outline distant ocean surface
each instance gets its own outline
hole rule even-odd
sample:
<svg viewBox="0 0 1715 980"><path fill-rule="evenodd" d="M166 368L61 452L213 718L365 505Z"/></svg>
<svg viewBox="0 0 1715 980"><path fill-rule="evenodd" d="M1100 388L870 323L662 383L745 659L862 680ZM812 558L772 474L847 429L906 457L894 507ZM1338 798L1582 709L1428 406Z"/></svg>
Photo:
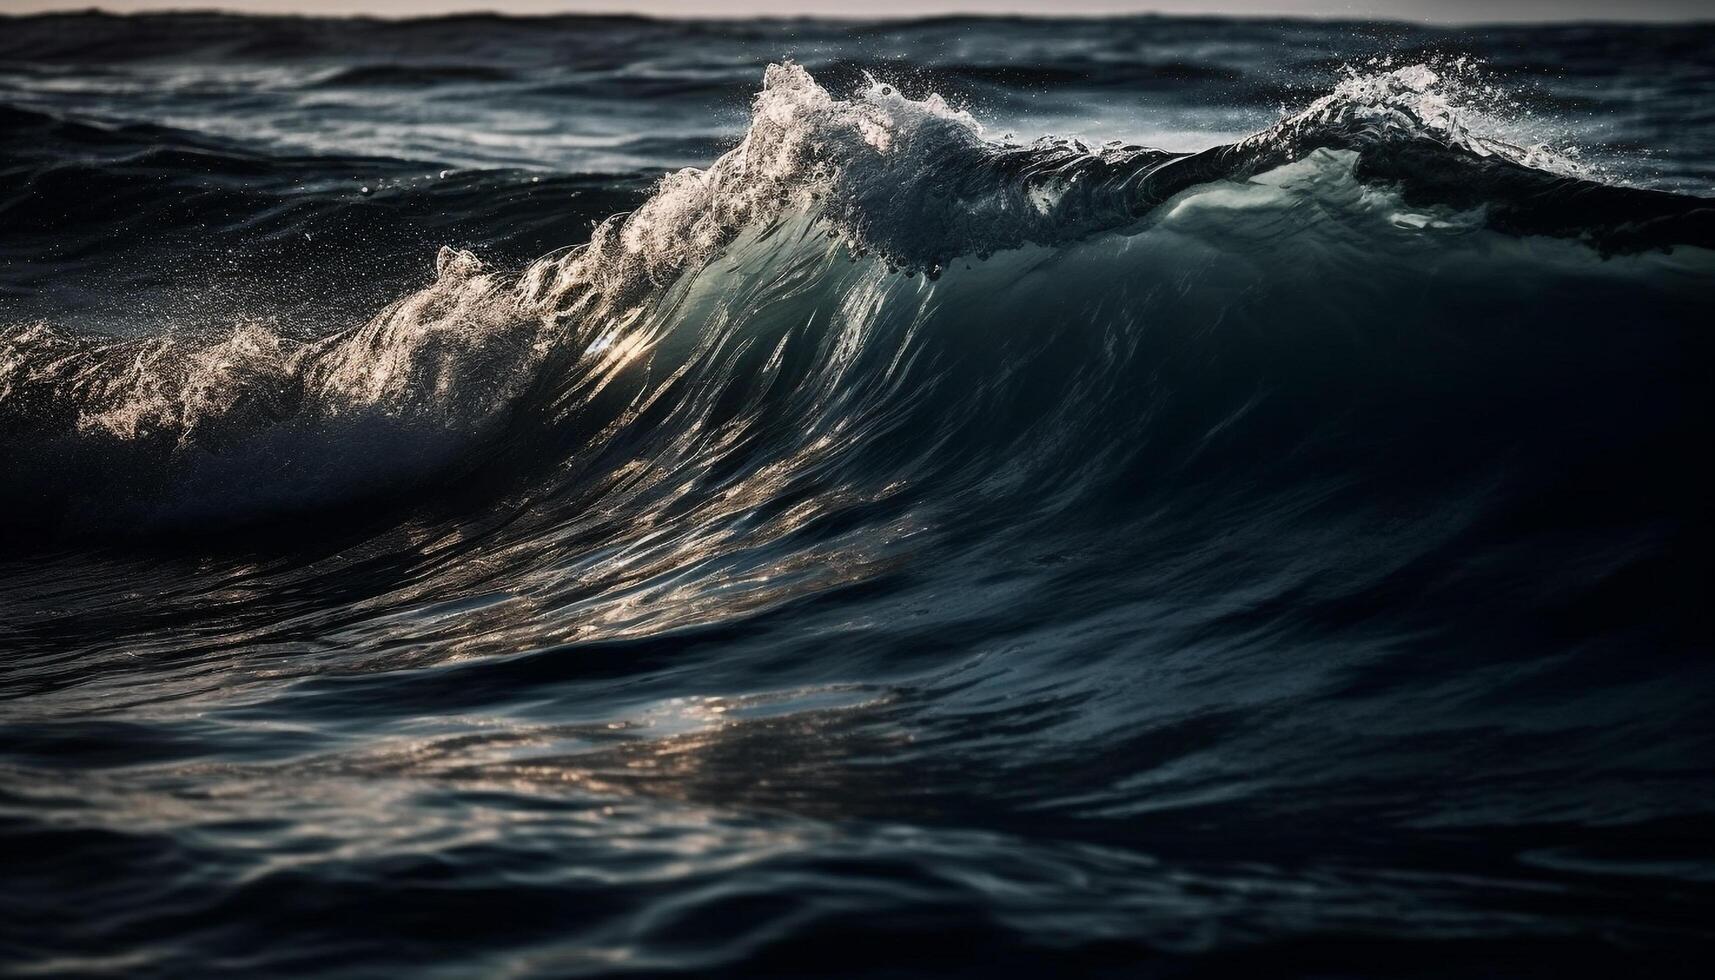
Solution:
<svg viewBox="0 0 1715 980"><path fill-rule="evenodd" d="M584 976L1705 976L1715 961L1715 660L1711 645L1715 283L1715 26L1441 29L1379 24L1191 19L680 23L618 18L380 21L87 14L0 19L0 973L70 975Z"/></svg>

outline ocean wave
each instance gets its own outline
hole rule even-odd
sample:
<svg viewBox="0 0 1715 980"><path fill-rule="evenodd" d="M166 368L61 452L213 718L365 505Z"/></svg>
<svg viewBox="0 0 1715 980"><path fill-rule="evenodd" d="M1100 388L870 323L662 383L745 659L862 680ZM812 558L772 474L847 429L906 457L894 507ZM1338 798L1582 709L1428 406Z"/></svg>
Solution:
<svg viewBox="0 0 1715 980"><path fill-rule="evenodd" d="M1056 138L1020 145L990 139L976 119L933 95L917 101L878 81L838 99L793 63L770 67L743 140L708 168L669 174L640 208L598 224L586 244L546 255L514 274L489 266L469 251L442 248L433 284L394 303L361 327L314 338L251 321L228 330L127 339L85 338L44 323L16 324L0 335L0 429L15 453L40 463L5 484L9 515L32 527L155 528L260 517L372 495L486 467L491 455L522 442L537 456L546 444L586 461L642 440L665 479L735 465L777 489L906 423L936 386L1010 387L1046 384L1043 366L991 359L992 375L948 375L946 339L925 340L924 332L970 331L965 344L1031 345L1028 337L986 337L926 284L948 274L954 296L1023 283L1050 296L1100 274L1167 282L1195 273L1197 260L1161 247L1176 237L1220 242L1236 262L1259 242L1305 250L1361 247L1400 260L1426 242L1440 247L1483 232L1564 237L1566 245L1533 251L1523 268L1546 281L1601 254L1699 246L1667 264L1702 269L1715 234L1715 214L1704 200L1598 183L1568 157L1489 134L1429 65L1355 75L1302 111L1247 139L1194 154ZM1142 416L1121 407L1119 378L1158 369L1136 352L1066 372L1064 384L1108 376L1107 425ZM1103 309L1088 329L1133 346L1123 326L1159 310L1139 301ZM1004 433L1008 459L1069 420L1024 417ZM773 320L783 308L808 321L805 339ZM1238 397L1218 430L1242 424L1251 399ZM1607 272L1649 278L1661 261ZM793 418L800 432L772 431L769 416ZM1256 272L1264 280L1291 275L1289 262ZM908 453L928 453L937 443L920 433ZM122 458L124 481L100 481ZM757 456L755 441L791 442ZM946 420L927 429L950 445Z"/></svg>

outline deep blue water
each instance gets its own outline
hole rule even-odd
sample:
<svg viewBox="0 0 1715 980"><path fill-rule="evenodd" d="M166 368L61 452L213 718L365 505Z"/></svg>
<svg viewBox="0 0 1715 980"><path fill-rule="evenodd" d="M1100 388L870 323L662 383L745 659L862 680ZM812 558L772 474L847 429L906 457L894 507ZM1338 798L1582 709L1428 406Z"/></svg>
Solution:
<svg viewBox="0 0 1715 980"><path fill-rule="evenodd" d="M83 15L0 20L0 972L73 975L788 975L1703 976L1715 938L1715 660L1711 659L1712 342L1715 287L1715 26L1439 30L1375 24L1208 20L687 23L478 17L398 22Z"/></svg>

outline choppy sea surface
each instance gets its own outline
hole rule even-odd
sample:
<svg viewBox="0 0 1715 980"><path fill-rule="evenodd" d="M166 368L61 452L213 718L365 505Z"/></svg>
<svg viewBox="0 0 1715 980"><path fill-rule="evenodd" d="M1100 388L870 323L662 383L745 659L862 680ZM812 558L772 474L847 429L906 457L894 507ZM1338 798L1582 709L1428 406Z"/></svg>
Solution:
<svg viewBox="0 0 1715 980"><path fill-rule="evenodd" d="M1715 322L1715 26L1420 29L1401 25L1202 19L690 22L474 17L398 22L95 14L0 19L0 973L81 975L793 975L1706 976L1715 942L1715 662L1711 656L1712 326Z"/></svg>

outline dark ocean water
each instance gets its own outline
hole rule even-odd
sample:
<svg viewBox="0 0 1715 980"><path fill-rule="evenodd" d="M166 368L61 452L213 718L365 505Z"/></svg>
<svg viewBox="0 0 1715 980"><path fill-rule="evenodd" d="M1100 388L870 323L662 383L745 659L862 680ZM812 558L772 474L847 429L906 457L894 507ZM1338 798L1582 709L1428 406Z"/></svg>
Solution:
<svg viewBox="0 0 1715 980"><path fill-rule="evenodd" d="M1715 27L1572 27L1445 32L1390 25L1209 20L670 23L623 19L350 21L76 16L0 20L0 973L552 976L597 974L1454 976L1705 975L1715 956L1715 660L1711 656L1712 326L1715 316Z"/></svg>

